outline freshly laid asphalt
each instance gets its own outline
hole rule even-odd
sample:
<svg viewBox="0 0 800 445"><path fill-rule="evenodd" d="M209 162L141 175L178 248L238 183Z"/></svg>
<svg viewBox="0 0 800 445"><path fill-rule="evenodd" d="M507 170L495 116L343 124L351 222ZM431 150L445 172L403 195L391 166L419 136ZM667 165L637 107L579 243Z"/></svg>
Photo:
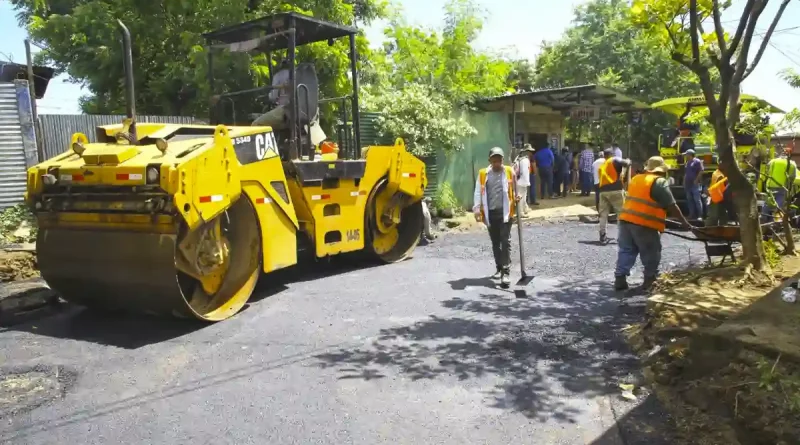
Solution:
<svg viewBox="0 0 800 445"><path fill-rule="evenodd" d="M430 245L418 248L411 260L388 266L355 268L340 264L314 266L310 270L263 276L251 304L233 319L209 325L181 321L96 313L65 304L0 328L0 443L27 444L560 444L669 444L670 421L653 396L638 388L636 402L621 398L618 383L638 383L637 363L621 338L620 329L642 317L642 306L626 304L611 288L616 245L597 245L597 226L569 222L525 225L525 246L529 269L536 277L527 289L527 298L516 298L512 290L497 289L486 277L494 271L486 232L446 235ZM665 235L662 266L666 269L704 260L702 246ZM641 280L640 264L631 282ZM514 267L519 252L514 241Z"/></svg>

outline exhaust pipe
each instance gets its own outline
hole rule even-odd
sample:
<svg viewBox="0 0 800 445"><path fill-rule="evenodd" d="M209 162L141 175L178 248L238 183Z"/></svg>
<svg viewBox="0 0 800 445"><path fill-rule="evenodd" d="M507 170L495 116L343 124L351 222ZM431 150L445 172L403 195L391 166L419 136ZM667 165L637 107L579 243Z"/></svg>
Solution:
<svg viewBox="0 0 800 445"><path fill-rule="evenodd" d="M135 101L133 65L131 38L129 30L122 21L117 20L122 36L123 50L123 56L125 80L126 96L126 116L130 121L129 131L131 139L131 144L136 145L138 141L136 130Z"/></svg>

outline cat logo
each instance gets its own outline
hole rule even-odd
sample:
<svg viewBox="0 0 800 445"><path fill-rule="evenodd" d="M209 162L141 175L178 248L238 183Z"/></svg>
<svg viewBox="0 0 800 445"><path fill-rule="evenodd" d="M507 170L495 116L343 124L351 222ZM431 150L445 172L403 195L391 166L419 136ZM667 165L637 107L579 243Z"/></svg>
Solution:
<svg viewBox="0 0 800 445"><path fill-rule="evenodd" d="M259 134L255 136L255 144L256 156L258 160L262 160L266 158L268 153L276 154L275 150L276 150L277 143L273 132L265 133Z"/></svg>

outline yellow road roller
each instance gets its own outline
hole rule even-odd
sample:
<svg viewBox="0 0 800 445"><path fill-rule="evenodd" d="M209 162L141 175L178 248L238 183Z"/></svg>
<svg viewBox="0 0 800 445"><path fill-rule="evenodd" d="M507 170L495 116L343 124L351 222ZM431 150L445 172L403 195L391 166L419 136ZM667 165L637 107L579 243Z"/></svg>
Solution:
<svg viewBox="0 0 800 445"><path fill-rule="evenodd" d="M65 152L28 170L26 199L38 219L37 258L42 277L67 301L89 307L130 311L218 321L235 315L248 301L261 274L295 265L304 249L318 259L362 250L389 264L407 258L418 244L423 224L422 199L426 181L424 162L407 152L401 139L393 145L360 148L357 79L348 101L352 123L344 150L319 154L317 147L334 145L330 139L313 143L319 104L315 70L295 65L295 46L317 41L350 38L352 79L356 79L355 28L326 23L293 12L266 17L207 34L209 54L224 52L285 51L288 74L272 80L269 86L249 91L252 98L277 89L289 102L270 103L268 94L261 115L278 116L270 126L241 122L243 117L220 112L245 95L240 92L221 92L212 96L210 125L189 125L136 122L131 37L123 23L119 22L124 52L127 116L122 124L98 127L94 143L83 133L74 133Z"/></svg>

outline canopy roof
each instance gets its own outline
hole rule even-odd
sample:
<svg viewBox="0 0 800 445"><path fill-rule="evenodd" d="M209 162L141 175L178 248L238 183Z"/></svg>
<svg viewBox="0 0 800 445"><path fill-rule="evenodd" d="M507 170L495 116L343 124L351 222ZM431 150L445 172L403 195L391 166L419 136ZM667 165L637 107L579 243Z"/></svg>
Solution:
<svg viewBox="0 0 800 445"><path fill-rule="evenodd" d="M681 116L685 111L687 104L692 108L701 107L707 107L705 96L697 96L670 98L652 104L651 107L657 109L667 112L676 116ZM750 102L756 102L762 106L768 107L770 113L783 113L785 112L766 101L755 96L746 94L742 94L740 98L743 103Z"/></svg>
<svg viewBox="0 0 800 445"><path fill-rule="evenodd" d="M42 99L45 93L49 83L56 71L53 68L42 66L33 66L34 84L36 99ZM0 61L0 82L10 82L16 79L27 79L27 65Z"/></svg>
<svg viewBox="0 0 800 445"><path fill-rule="evenodd" d="M296 40L295 45L299 46L315 42L331 40L357 34L358 30L353 27L326 22L309 16L292 12L271 15L203 34L208 43L216 43L223 47L228 47L232 50L249 50L258 48L265 51L283 49L288 48L288 40L284 38L278 38L266 39L265 36L288 30L294 22Z"/></svg>
<svg viewBox="0 0 800 445"><path fill-rule="evenodd" d="M486 111L511 111L512 104L528 103L535 106L543 106L557 112L567 112L571 109L579 107L595 107L606 108L612 113L618 113L647 110L651 108L647 104L626 96L612 89L598 85L591 84L587 85L550 89L545 89L493 97L477 101L477 105Z"/></svg>

